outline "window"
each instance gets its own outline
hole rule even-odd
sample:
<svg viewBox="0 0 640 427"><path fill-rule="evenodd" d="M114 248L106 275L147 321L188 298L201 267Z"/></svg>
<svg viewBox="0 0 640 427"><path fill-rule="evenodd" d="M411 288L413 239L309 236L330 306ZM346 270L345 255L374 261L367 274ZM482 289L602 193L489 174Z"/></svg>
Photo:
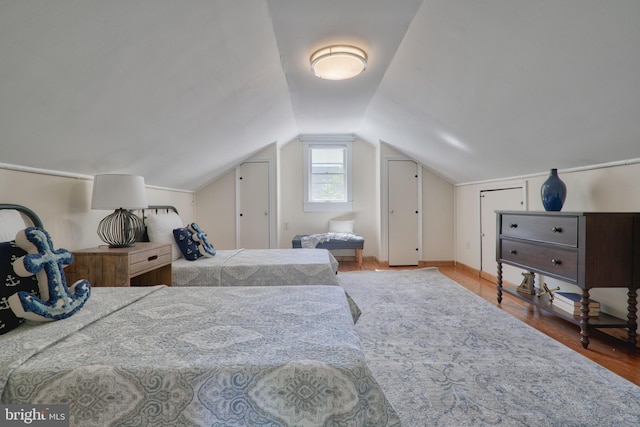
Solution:
<svg viewBox="0 0 640 427"><path fill-rule="evenodd" d="M303 138L304 148L304 198L304 210L308 212L329 211L351 211L352 207L351 190L351 144L354 137L348 136L338 136L332 137L325 136L321 137L309 137Z"/></svg>

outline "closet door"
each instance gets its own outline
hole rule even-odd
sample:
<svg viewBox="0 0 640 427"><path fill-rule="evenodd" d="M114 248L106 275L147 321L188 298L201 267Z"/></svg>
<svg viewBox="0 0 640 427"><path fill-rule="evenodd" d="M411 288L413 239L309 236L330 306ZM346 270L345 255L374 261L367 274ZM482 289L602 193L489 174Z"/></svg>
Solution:
<svg viewBox="0 0 640 427"><path fill-rule="evenodd" d="M237 244L238 248L257 249L266 249L270 247L270 215L269 166L267 162L245 162L238 167L237 180L238 197L237 220Z"/></svg>
<svg viewBox="0 0 640 427"><path fill-rule="evenodd" d="M388 160L388 257L390 266L413 265L418 265L419 250L418 179L418 164L410 160Z"/></svg>

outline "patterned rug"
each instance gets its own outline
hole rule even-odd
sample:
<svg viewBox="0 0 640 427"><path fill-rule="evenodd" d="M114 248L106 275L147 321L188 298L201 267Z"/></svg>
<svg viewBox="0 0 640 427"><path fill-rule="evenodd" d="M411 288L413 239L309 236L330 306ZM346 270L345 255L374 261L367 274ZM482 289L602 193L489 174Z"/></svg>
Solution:
<svg viewBox="0 0 640 427"><path fill-rule="evenodd" d="M369 366L401 418L404 426L640 426L640 388L573 351L499 309L441 274L435 269L420 270L343 272L338 275L340 282L363 312L356 326L360 335Z"/></svg>

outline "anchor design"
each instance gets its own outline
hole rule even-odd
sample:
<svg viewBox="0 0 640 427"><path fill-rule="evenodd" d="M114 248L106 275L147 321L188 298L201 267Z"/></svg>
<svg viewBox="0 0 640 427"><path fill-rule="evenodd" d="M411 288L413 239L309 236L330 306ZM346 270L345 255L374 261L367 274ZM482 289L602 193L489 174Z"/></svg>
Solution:
<svg viewBox="0 0 640 427"><path fill-rule="evenodd" d="M205 251L202 255L210 257L215 256L216 252L214 245L207 241L207 234L203 231L200 228L196 223L191 223L188 227L189 231L193 232L192 236L193 240L200 243Z"/></svg>
<svg viewBox="0 0 640 427"><path fill-rule="evenodd" d="M22 277L26 277L35 274L38 280L40 297L23 291L18 292L9 297L9 304L16 316L32 320L42 321L63 319L72 315L80 309L90 297L91 289L89 282L84 279L78 281L70 287L67 286L63 267L73 262L73 255L65 249L55 250L49 234L43 229L36 227L29 227L16 235L16 244L28 253L24 256L19 258L13 265L15 273Z"/></svg>
<svg viewBox="0 0 640 427"><path fill-rule="evenodd" d="M13 276L9 274L9 275L6 276L5 285L8 287L13 287L18 285L22 282L14 276Z"/></svg>

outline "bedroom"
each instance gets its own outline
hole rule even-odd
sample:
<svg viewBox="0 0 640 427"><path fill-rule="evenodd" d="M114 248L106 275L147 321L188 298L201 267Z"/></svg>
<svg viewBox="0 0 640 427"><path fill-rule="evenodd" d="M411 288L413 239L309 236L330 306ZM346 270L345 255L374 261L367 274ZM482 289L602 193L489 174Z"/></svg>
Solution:
<svg viewBox="0 0 640 427"><path fill-rule="evenodd" d="M275 247L289 247L292 235L325 230L329 218L355 217L358 230L366 237L365 256L386 261L387 243L383 224L382 165L384 157L408 156L422 165L421 261L433 265L455 262L482 271L479 192L484 189L526 184L526 209L543 210L538 193L551 168L557 168L569 191L563 211L639 211L640 153L638 58L638 2L563 1L555 5L492 0L481 7L470 1L408 1L383 41L344 16L354 42L364 38L370 45L371 64L362 76L377 88L355 107L364 119L345 127L343 110L326 109L322 97L304 105L295 92L312 83L307 60L317 43L334 41L319 37L303 49L296 42L318 35L318 28L335 18L308 9L307 29L289 28L305 33L298 39L286 39L286 1L266 1L258 7L240 2L213 2L220 7L205 19L198 19L197 2L184 9L173 9L172 2L161 2L162 8L140 0L126 13L97 2L49 1L25 6L10 0L0 5L3 70L0 79L3 135L0 176L0 200L27 205L40 214L58 245L72 250L100 244L94 229L107 212L90 210L92 176L98 173L131 173L146 176L149 204L174 204L186 220L198 220L220 247L235 248L235 166L250 159L270 159L278 175L273 213ZM354 164L354 211L347 213L304 213L301 206L302 157L298 134L319 133L356 133ZM624 289L598 295L614 314L625 314ZM377 1L378 14L370 13L366 27L386 28L389 1ZM212 45L193 43L182 30L185 23L222 42ZM446 132L468 145L466 149L454 148L439 132ZM316 106L329 119L319 124L308 112ZM355 17L364 9L360 0L333 7L353 7ZM224 52L227 69L211 58ZM189 64L201 64L207 71L199 73ZM296 48L305 54L294 66ZM108 26L118 22L123 26L110 33ZM163 56L163 47L169 48L172 59ZM83 34L96 28L95 39Z"/></svg>

